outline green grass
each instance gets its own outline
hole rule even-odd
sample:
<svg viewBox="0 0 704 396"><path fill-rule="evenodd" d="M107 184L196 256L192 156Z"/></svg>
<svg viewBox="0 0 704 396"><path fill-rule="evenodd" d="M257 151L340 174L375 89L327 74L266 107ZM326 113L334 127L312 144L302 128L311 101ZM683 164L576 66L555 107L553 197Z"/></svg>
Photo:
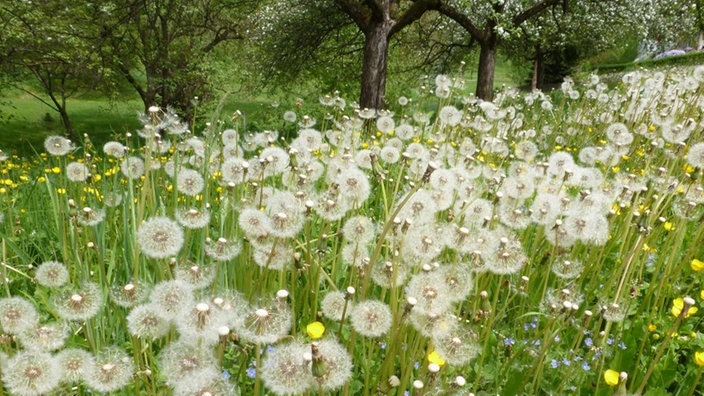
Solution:
<svg viewBox="0 0 704 396"><path fill-rule="evenodd" d="M35 151L43 151L42 144L47 135L65 135L65 130L57 113L36 99L26 96L16 96L5 99L0 107L0 112L8 118L0 123L0 147L3 151L16 153L23 156L29 155ZM68 111L76 131L80 135L87 134L95 144L100 144L128 131L138 128L140 124L136 116L142 109L141 101L131 99L111 103L105 99L76 99L68 102Z"/></svg>

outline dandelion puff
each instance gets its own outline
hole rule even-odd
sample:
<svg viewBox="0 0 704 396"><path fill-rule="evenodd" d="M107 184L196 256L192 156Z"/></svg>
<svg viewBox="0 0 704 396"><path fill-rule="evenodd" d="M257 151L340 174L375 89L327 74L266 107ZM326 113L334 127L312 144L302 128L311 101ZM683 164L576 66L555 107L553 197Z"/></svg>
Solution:
<svg viewBox="0 0 704 396"><path fill-rule="evenodd" d="M363 268L366 264L365 259L368 259L369 255L369 251L365 246L358 243L346 243L342 249L340 255L344 263L351 267L359 268Z"/></svg>
<svg viewBox="0 0 704 396"><path fill-rule="evenodd" d="M51 352L63 347L69 334L69 328L63 323L48 323L46 324L40 325L17 334L19 340L25 348L45 352Z"/></svg>
<svg viewBox="0 0 704 396"><path fill-rule="evenodd" d="M65 320L76 321L84 321L96 316L102 305L102 296L101 289L96 283L90 282L84 282L79 289L65 291L55 296L53 300L58 314Z"/></svg>
<svg viewBox="0 0 704 396"><path fill-rule="evenodd" d="M30 396L47 394L51 392L59 385L62 375L61 369L56 359L47 352L31 351L20 351L3 365L2 380L7 390L14 395Z"/></svg>
<svg viewBox="0 0 704 396"><path fill-rule="evenodd" d="M293 123L295 122L297 118L297 114L293 111L289 110L284 112L283 117L284 121L291 123Z"/></svg>
<svg viewBox="0 0 704 396"><path fill-rule="evenodd" d="M162 316L158 307L152 304L146 304L134 307L127 316L127 326L130 334L138 338L152 341L163 337L167 335L171 327L171 322Z"/></svg>
<svg viewBox="0 0 704 396"><path fill-rule="evenodd" d="M398 287L402 286L405 281L407 273L406 267L399 263L395 264L392 262L388 261L386 262L378 262L373 266L371 276L374 283L382 287L387 288Z"/></svg>
<svg viewBox="0 0 704 396"><path fill-rule="evenodd" d="M562 178L566 172L572 172L575 166L574 160L570 154L566 152L555 152L549 157L548 162L548 166L547 171L549 175L559 178Z"/></svg>
<svg viewBox="0 0 704 396"><path fill-rule="evenodd" d="M317 215L327 221L337 221L344 217L347 211L351 209L351 201L342 198L339 191L335 187L322 192L314 201L314 209Z"/></svg>
<svg viewBox="0 0 704 396"><path fill-rule="evenodd" d="M80 224L84 226L91 227L100 224L105 218L105 210L101 208L99 209L94 209L89 207L85 207L81 210L77 212L76 221Z"/></svg>
<svg viewBox="0 0 704 396"><path fill-rule="evenodd" d="M525 140L517 143L514 152L515 156L519 159L525 161L530 162L534 160L538 154L539 150L536 144L531 141Z"/></svg>
<svg viewBox="0 0 704 396"><path fill-rule="evenodd" d="M178 223L166 217L158 216L147 219L140 224L137 234L137 240L143 254L151 258L165 258L175 256L182 248L184 241L184 234Z"/></svg>
<svg viewBox="0 0 704 396"><path fill-rule="evenodd" d="M89 168L85 164L77 162L69 162L66 167L66 176L69 181L76 182L81 182L86 181L90 174Z"/></svg>
<svg viewBox="0 0 704 396"><path fill-rule="evenodd" d="M615 122L608 126L605 132L607 139L613 144L621 146L625 146L631 144L633 141L633 136L628 130L627 126L624 124L619 122Z"/></svg>
<svg viewBox="0 0 704 396"><path fill-rule="evenodd" d="M463 300L473 291L474 285L472 274L469 270L462 266L451 266L447 265L442 267L437 271L441 278L443 279L447 296L450 300L454 302Z"/></svg>
<svg viewBox="0 0 704 396"><path fill-rule="evenodd" d="M160 371L165 377L167 385L172 386L177 386L182 383L194 373L209 367L215 366L217 362L215 357L210 349L197 344L180 339L167 345L160 353L158 358Z"/></svg>
<svg viewBox="0 0 704 396"><path fill-rule="evenodd" d="M179 311L185 306L191 306L194 300L193 289L189 284L181 280L166 280L155 285L148 300L158 308L161 315L168 319L174 318Z"/></svg>
<svg viewBox="0 0 704 396"><path fill-rule="evenodd" d="M236 129L226 129L222 131L221 136L221 141L223 145L233 144L237 144L239 141L239 135Z"/></svg>
<svg viewBox="0 0 704 396"><path fill-rule="evenodd" d="M302 204L291 191L276 191L270 198L266 208L266 213L270 219L271 227L271 234L280 238L293 238L301 229L305 220L304 215L304 208Z"/></svg>
<svg viewBox="0 0 704 396"><path fill-rule="evenodd" d="M417 302L413 309L419 313L429 315L439 315L446 311L451 306L452 302L447 291L447 287L442 273L435 271L433 272L422 272L415 275L411 278L406 287L406 294L408 298L414 298Z"/></svg>
<svg viewBox="0 0 704 396"><path fill-rule="evenodd" d="M339 341L332 339L324 339L311 344L312 364L312 372L315 379L322 390L327 391L333 391L343 386L351 377L353 365L352 358L347 350Z"/></svg>
<svg viewBox="0 0 704 396"><path fill-rule="evenodd" d="M371 242L376 233L376 226L370 218L358 215L350 217L345 223L342 229L344 238L347 242L365 244Z"/></svg>
<svg viewBox="0 0 704 396"><path fill-rule="evenodd" d="M203 176L197 170L186 168L181 168L176 175L176 187L178 191L187 196L194 196L200 194L203 190L205 184Z"/></svg>
<svg viewBox="0 0 704 396"><path fill-rule="evenodd" d="M395 131L395 134L399 139L404 140L408 140L412 139L415 135L415 130L413 126L409 124L405 123L403 123L398 126Z"/></svg>
<svg viewBox="0 0 704 396"><path fill-rule="evenodd" d="M270 177L281 173L288 168L290 161L288 153L280 147L268 147L261 151L259 158L264 165L264 177Z"/></svg>
<svg viewBox="0 0 704 396"><path fill-rule="evenodd" d="M130 179L138 179L144 175L145 169L145 165L144 161L139 157L131 156L126 158L121 162L120 167L121 171L124 176Z"/></svg>
<svg viewBox="0 0 704 396"><path fill-rule="evenodd" d="M603 310L603 315L605 320L612 322L622 322L625 318L628 312L626 305L615 303L617 302L611 302L613 303L608 303L604 305Z"/></svg>
<svg viewBox="0 0 704 396"><path fill-rule="evenodd" d="M368 178L364 172L356 168L352 168L344 171L337 177L335 181L339 186L341 196L346 200L357 205L359 205L365 201L366 201L370 193L370 186Z"/></svg>
<svg viewBox="0 0 704 396"><path fill-rule="evenodd" d="M58 352L55 356L60 368L62 375L61 382L66 383L75 383L83 379L87 367L91 367L94 363L94 356L85 350L77 348L65 348Z"/></svg>
<svg viewBox="0 0 704 396"><path fill-rule="evenodd" d="M321 310L323 315L328 318L333 320L340 321L343 316L343 311L347 316L351 312L354 305L354 303L346 298L346 294L344 292L336 291L329 291L323 298L321 302Z"/></svg>
<svg viewBox="0 0 704 396"><path fill-rule="evenodd" d="M454 327L452 331L442 332L433 336L433 344L436 350L446 361L449 365L464 365L479 354L480 347L477 341L477 335L468 328L460 325Z"/></svg>
<svg viewBox="0 0 704 396"><path fill-rule="evenodd" d="M252 255L254 262L261 267L271 270L279 270L283 269L292 261L293 255L293 250L291 247L284 243L279 242L268 246L256 246Z"/></svg>
<svg viewBox="0 0 704 396"><path fill-rule="evenodd" d="M262 362L260 375L266 387L275 394L280 395L288 395L301 394L307 391L315 384L310 367L310 353L304 344L296 342L292 342L285 344L276 346L265 356Z"/></svg>
<svg viewBox="0 0 704 396"><path fill-rule="evenodd" d="M456 320L450 318L446 313L441 315L425 315L414 311L416 310L411 310L409 320L414 329L415 329L421 334L426 337L438 336L451 330L456 323Z"/></svg>
<svg viewBox="0 0 704 396"><path fill-rule="evenodd" d="M150 292L149 288L141 285L138 286L133 283L129 283L122 285L114 285L110 288L109 293L110 298L115 304L124 308L131 308L147 300Z"/></svg>
<svg viewBox="0 0 704 396"><path fill-rule="evenodd" d="M502 275L507 274L511 274L519 272L527 260L525 253L519 240L513 235L502 236L499 232L499 242L497 248L484 257L486 261L485 265L488 270L493 273Z"/></svg>
<svg viewBox="0 0 704 396"><path fill-rule="evenodd" d="M271 222L268 216L263 212L253 208L245 208L239 213L238 223L240 227L249 238L255 238L268 235L271 231Z"/></svg>
<svg viewBox="0 0 704 396"><path fill-rule="evenodd" d="M380 337L390 330L392 317L390 308L381 301L373 300L367 300L357 304L351 312L350 321L355 331L361 335L367 337Z"/></svg>
<svg viewBox="0 0 704 396"><path fill-rule="evenodd" d="M85 384L89 387L99 392L112 392L120 389L131 383L134 372L133 359L122 350L116 347L110 347L99 352L96 356L94 362L90 366L86 367L86 374L84 377Z"/></svg>
<svg viewBox="0 0 704 396"><path fill-rule="evenodd" d="M206 255L216 261L228 261L234 259L241 252L241 243L237 240L230 240L221 237L214 241L208 241L205 247L205 251Z"/></svg>
<svg viewBox="0 0 704 396"><path fill-rule="evenodd" d="M103 152L108 156L115 158L123 158L127 152L127 148L119 142L115 141L110 141L105 143L103 147Z"/></svg>
<svg viewBox="0 0 704 396"><path fill-rule="evenodd" d="M561 259L557 259L551 266L551 270L558 278L568 280L576 278L581 275L583 269L583 265L581 262Z"/></svg>
<svg viewBox="0 0 704 396"><path fill-rule="evenodd" d="M387 145L381 149L379 157L380 157L380 160L388 164L396 164L399 160L401 155L399 149L395 147Z"/></svg>
<svg viewBox="0 0 704 396"><path fill-rule="evenodd" d="M113 192L108 192L104 194L103 199L104 204L109 207L113 208L118 206L122 203L123 197L122 193L111 191Z"/></svg>
<svg viewBox="0 0 704 396"><path fill-rule="evenodd" d="M695 144L690 147L686 157L686 161L692 166L696 168L704 169L704 141L699 143Z"/></svg>
<svg viewBox="0 0 704 396"><path fill-rule="evenodd" d="M211 285L215 278L216 272L215 266L209 266L199 265L189 262L187 262L175 267L175 279L184 281L190 285L195 290L203 289Z"/></svg>
<svg viewBox="0 0 704 396"><path fill-rule="evenodd" d="M608 221L605 216L593 213L581 213L583 214L568 215L563 221L564 230L574 238L584 242L593 244L597 246L602 246L608 239Z"/></svg>
<svg viewBox="0 0 704 396"><path fill-rule="evenodd" d="M249 162L239 157L233 157L225 160L220 167L221 177L223 182L234 185L244 182L248 173L250 166Z"/></svg>
<svg viewBox="0 0 704 396"><path fill-rule="evenodd" d="M35 272L35 279L37 283L43 286L53 288L58 288L64 285L68 282L69 276L68 270L64 264L56 261L47 261L38 266Z"/></svg>
<svg viewBox="0 0 704 396"><path fill-rule="evenodd" d="M18 334L28 330L38 325L39 319L36 309L32 303L25 299L20 297L8 297L0 299L0 324L4 332L11 334Z"/></svg>
<svg viewBox="0 0 704 396"><path fill-rule="evenodd" d="M176 327L182 338L198 344L204 346L208 345L212 346L218 343L220 339L220 331L223 326L227 326L229 320L221 310L215 309L213 302L204 302L202 301L185 307L181 310L174 320Z"/></svg>
<svg viewBox="0 0 704 396"><path fill-rule="evenodd" d="M258 344L272 344L276 342L287 335L292 325L292 317L290 309L285 303L276 302L272 305L256 308L252 308L246 315L238 330L239 336L246 341Z"/></svg>
<svg viewBox="0 0 704 396"><path fill-rule="evenodd" d="M182 381L178 382L173 385L174 396L239 396L240 392L236 385L229 383L224 376L222 371L213 366L209 366L192 372L186 377L182 378Z"/></svg>
<svg viewBox="0 0 704 396"><path fill-rule="evenodd" d="M48 154L55 156L63 156L69 153L73 149L72 143L70 140L60 136L52 135L47 137L44 141L44 147Z"/></svg>
<svg viewBox="0 0 704 396"><path fill-rule="evenodd" d="M176 211L175 217L179 224L185 228L190 229L201 229L206 227L210 224L211 218L211 210L207 207L203 209L193 208L181 208Z"/></svg>

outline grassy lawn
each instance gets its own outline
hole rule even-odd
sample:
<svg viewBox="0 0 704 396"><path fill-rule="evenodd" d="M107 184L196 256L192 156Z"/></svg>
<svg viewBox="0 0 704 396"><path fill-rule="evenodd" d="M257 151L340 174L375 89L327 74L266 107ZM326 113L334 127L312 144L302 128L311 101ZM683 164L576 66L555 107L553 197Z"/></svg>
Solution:
<svg viewBox="0 0 704 396"><path fill-rule="evenodd" d="M2 114L7 115L9 119L0 122L0 149L22 155L28 155L35 151L43 151L42 145L46 136L54 134L65 135L65 131L61 122L59 115L47 106L35 99L28 96L18 96L7 99L0 107ZM106 99L75 99L68 102L68 110L77 133L81 135L87 134L94 143L99 144L140 126L136 116L142 108L141 100L126 100L110 104Z"/></svg>

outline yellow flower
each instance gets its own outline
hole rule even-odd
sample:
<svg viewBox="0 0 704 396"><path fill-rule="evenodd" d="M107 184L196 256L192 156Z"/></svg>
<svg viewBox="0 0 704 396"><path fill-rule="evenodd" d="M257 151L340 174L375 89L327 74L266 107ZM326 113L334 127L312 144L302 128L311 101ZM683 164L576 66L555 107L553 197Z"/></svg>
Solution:
<svg viewBox="0 0 704 396"><path fill-rule="evenodd" d="M604 373L604 379L606 383L610 386L614 386L618 385L619 381L620 373L616 371L611 369L607 369Z"/></svg>
<svg viewBox="0 0 704 396"><path fill-rule="evenodd" d="M703 288L700 292L700 298L704 300L704 290Z"/></svg>
<svg viewBox="0 0 704 396"><path fill-rule="evenodd" d="M443 366L445 363L445 359L444 359L434 350L428 354L427 357L428 362L437 364L439 366Z"/></svg>
<svg viewBox="0 0 704 396"><path fill-rule="evenodd" d="M675 228L672 222L665 222L664 225L663 225L666 231L671 231L675 230Z"/></svg>
<svg viewBox="0 0 704 396"><path fill-rule="evenodd" d="M652 323L648 325L647 328L649 332L653 332L658 328L653 324Z"/></svg>
<svg viewBox="0 0 704 396"><path fill-rule="evenodd" d="M677 298L673 300L673 304L671 310L672 315L675 317L679 317L682 313L685 306L684 299L682 298ZM692 305L687 308L684 318L687 318L694 314L698 311L697 307Z"/></svg>
<svg viewBox="0 0 704 396"><path fill-rule="evenodd" d="M694 359L695 362L699 367L704 368L704 351L697 351L699 352L695 352Z"/></svg>
<svg viewBox="0 0 704 396"><path fill-rule="evenodd" d="M61 171L62 170L58 167L54 167L51 169L52 173L57 174L59 174Z"/></svg>
<svg viewBox="0 0 704 396"><path fill-rule="evenodd" d="M688 164L685 164L683 168L684 172L690 174L692 174L695 170L695 168Z"/></svg>
<svg viewBox="0 0 704 396"><path fill-rule="evenodd" d="M703 270L704 270L704 262L701 261L697 259L693 259L690 263L690 266L692 270L697 272Z"/></svg>
<svg viewBox="0 0 704 396"><path fill-rule="evenodd" d="M309 337L314 340L318 339L322 337L325 331L325 327L322 322L317 321L316 321L309 323L306 327L306 332Z"/></svg>

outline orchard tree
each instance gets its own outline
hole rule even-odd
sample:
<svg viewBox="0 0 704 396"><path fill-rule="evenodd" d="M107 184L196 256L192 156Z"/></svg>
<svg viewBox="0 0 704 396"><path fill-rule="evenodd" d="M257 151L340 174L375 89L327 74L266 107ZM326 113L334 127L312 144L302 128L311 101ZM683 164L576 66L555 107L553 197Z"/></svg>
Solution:
<svg viewBox="0 0 704 396"><path fill-rule="evenodd" d="M100 33L95 39L107 66L119 73L138 93L146 109L153 105L174 107L189 120L193 115L195 97L208 98L210 91L209 64L208 59L214 49L229 41L244 39L246 30L252 22L249 17L259 4L256 0L115 0L108 2L95 2L91 20L85 22Z"/></svg>
<svg viewBox="0 0 704 396"><path fill-rule="evenodd" d="M597 2L590 0L572 0L566 7L552 7L509 32L504 40L505 48L509 57L533 60L533 70L531 82L531 89L542 89L548 64L555 68L552 82L556 82L570 72L569 67L585 58L623 44L625 39L641 37L646 11L629 0L606 0Z"/></svg>
<svg viewBox="0 0 704 396"><path fill-rule="evenodd" d="M397 34L419 19L428 11L437 6L438 0L319 0L315 1L299 0L282 2L288 15L278 13L281 26L271 25L273 30L279 30L288 34L277 34L276 47L291 56L285 58L305 60L318 50L334 42L333 46L340 54L360 48L362 53L359 103L361 108L383 108L385 95L390 42ZM299 48L295 53L290 52L290 48ZM289 50L283 48L290 44Z"/></svg>
<svg viewBox="0 0 704 396"><path fill-rule="evenodd" d="M83 10L79 8L69 8L63 1L51 1L33 2L17 0L9 0L0 7L0 21L2 28L0 44L0 67L10 85L34 97L59 114L60 118L69 137L75 140L76 134L68 113L67 102L69 98L79 93L95 89L105 76L105 71L91 43L85 38L91 34L86 28L77 24Z"/></svg>
<svg viewBox="0 0 704 396"><path fill-rule="evenodd" d="M480 47L479 61L477 75L477 85L476 96L485 100L493 100L493 87L496 57L500 41L512 31L552 7L567 7L569 0L460 0L444 0L437 3L437 10L463 27Z"/></svg>

